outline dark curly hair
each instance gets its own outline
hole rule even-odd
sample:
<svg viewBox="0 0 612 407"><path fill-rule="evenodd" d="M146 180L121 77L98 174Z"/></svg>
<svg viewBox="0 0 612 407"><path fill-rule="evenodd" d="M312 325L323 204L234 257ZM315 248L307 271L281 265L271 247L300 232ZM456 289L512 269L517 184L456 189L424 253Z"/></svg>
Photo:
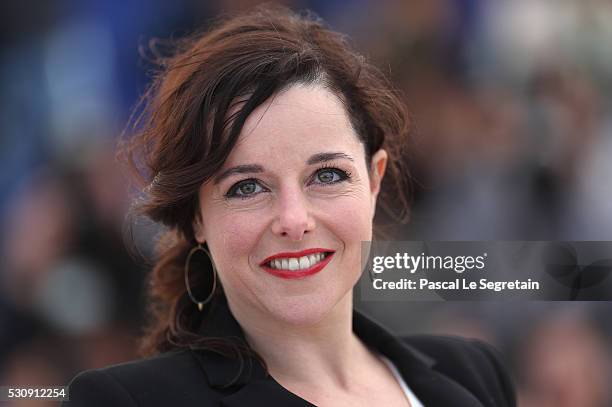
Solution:
<svg viewBox="0 0 612 407"><path fill-rule="evenodd" d="M222 20L205 32L170 42L170 53L154 53L158 68L151 84L142 98L119 146L119 158L130 167L139 183L141 194L135 202L134 210L167 227L157 244L157 257L148 285L151 319L142 341L142 354L149 355L183 347L201 347L227 354L242 355L249 350L248 345L238 349L220 340L198 336L195 331L216 301L225 300L222 288L218 287L212 302L201 313L189 299L184 282L184 264L190 249L196 244L192 225L199 215L198 193L200 186L217 173L235 145L245 121L251 112L273 95L293 84L317 83L335 93L342 100L355 131L365 146L367 163L378 149L385 148L389 155L387 174L380 196L380 206L394 213L394 220L405 220L407 216L409 189L404 151L408 138L409 122L405 107L385 76L351 48L344 36L331 30L311 14L296 14L284 8L265 6L246 14ZM208 263L193 274L191 282L194 293L201 292L200 298L205 298L211 283L212 269Z"/></svg>

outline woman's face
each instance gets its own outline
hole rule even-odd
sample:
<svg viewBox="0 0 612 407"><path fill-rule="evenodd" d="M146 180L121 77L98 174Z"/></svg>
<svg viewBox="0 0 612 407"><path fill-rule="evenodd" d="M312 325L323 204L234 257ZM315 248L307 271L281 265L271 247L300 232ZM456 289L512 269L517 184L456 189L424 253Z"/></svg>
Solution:
<svg viewBox="0 0 612 407"><path fill-rule="evenodd" d="M368 175L364 146L359 140L340 101L333 93L319 85L294 85L258 107L248 118L236 145L216 177L201 186L199 193L201 220L194 225L198 242L207 242L231 308L236 316L253 321L270 318L293 324L306 324L319 322L342 301L350 300L351 290L361 274L361 242L371 240L376 199L386 164L386 153L382 149L374 155L371 164L372 173Z"/></svg>

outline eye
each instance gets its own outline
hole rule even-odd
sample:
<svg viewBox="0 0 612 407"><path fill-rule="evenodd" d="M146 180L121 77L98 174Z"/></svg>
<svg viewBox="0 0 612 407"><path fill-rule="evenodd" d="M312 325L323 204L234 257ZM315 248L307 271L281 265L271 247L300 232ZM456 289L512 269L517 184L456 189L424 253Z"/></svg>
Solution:
<svg viewBox="0 0 612 407"><path fill-rule="evenodd" d="M235 197L242 198L248 198L258 194L259 193L264 191L263 187L259 183L259 182L253 179L249 179L247 180L241 181L232 186L228 192L227 192L226 196L231 198Z"/></svg>
<svg viewBox="0 0 612 407"><path fill-rule="evenodd" d="M349 178L349 174L342 170L335 168L324 168L317 171L315 176L317 183L324 184L333 184L345 180Z"/></svg>

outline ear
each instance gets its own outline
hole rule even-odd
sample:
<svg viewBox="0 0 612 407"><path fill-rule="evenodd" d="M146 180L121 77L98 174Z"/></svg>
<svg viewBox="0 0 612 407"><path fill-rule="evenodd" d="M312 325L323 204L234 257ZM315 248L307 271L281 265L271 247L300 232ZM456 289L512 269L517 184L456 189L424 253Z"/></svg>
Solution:
<svg viewBox="0 0 612 407"><path fill-rule="evenodd" d="M380 191L382 180L384 176L387 164L388 157L387 152L383 149L379 149L372 157L370 167L370 185L372 204L372 218L374 218L376 207L377 198Z"/></svg>
<svg viewBox="0 0 612 407"><path fill-rule="evenodd" d="M206 241L205 237L204 228L201 217L202 216L198 213L195 217L193 223L192 221L192 226L194 234L194 236L197 242L202 244Z"/></svg>

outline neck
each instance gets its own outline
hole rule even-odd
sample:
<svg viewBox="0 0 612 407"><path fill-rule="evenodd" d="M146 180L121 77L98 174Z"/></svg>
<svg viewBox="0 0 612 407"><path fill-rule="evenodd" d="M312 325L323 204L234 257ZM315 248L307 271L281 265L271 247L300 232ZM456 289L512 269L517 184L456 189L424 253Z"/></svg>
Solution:
<svg viewBox="0 0 612 407"><path fill-rule="evenodd" d="M352 293L350 292L320 321L305 325L283 323L269 317L255 318L241 314L240 306L231 311L240 324L251 347L265 360L271 375L280 381L289 381L297 383L332 383L338 386L347 387L352 366L366 354L367 350L352 331Z"/></svg>

